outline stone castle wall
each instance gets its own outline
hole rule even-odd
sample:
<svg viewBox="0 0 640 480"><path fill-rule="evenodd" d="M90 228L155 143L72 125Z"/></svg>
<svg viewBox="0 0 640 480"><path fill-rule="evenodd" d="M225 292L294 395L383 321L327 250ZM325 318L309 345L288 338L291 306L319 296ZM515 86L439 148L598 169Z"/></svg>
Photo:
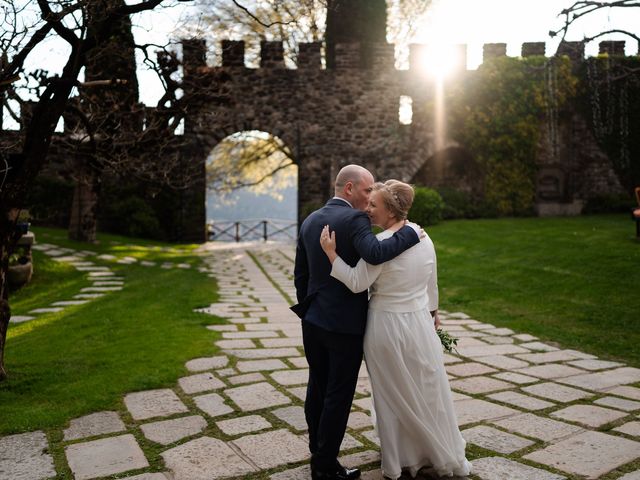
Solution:
<svg viewBox="0 0 640 480"><path fill-rule="evenodd" d="M455 173L426 168L437 153L433 126L427 120L426 106L434 91L433 84L421 72L419 59L423 45L411 45L409 70L395 70L394 46L386 43L369 44L370 51L363 57L359 43L335 44L335 69L322 68L320 43L300 44L296 68L285 68L282 42L261 42L260 68L246 68L243 41L222 41L222 66L206 66L206 44L199 40L183 41L183 66L184 94L190 100L184 130L182 155L185 161L198 163L204 176L188 197L188 215L183 226L184 239L205 240L205 194L204 167L208 154L222 139L237 132L259 130L278 136L291 150L298 166L298 210L300 216L324 203L332 194L332 181L339 168L350 163L358 163L368 168L380 179L393 178L428 185L438 185L438 177L451 178ZM622 190L609 159L598 147L584 119L575 116L561 121L559 128L559 148L553 151L547 136L542 136L537 160L540 167L538 197L541 213L578 213L583 200L594 194L615 193ZM398 108L401 96L411 96L413 107L412 124L404 125L399 122ZM584 47L578 42L566 42L560 51L576 62L584 60ZM484 58L506 55L506 44L486 44L483 50ZM522 56L545 54L544 42L522 44ZM601 53L624 54L624 42L601 42ZM458 46L459 60L456 75L474 75L466 69L466 46ZM445 139L444 146L464 150L454 139ZM473 158L473 152L466 152L463 157Z"/></svg>

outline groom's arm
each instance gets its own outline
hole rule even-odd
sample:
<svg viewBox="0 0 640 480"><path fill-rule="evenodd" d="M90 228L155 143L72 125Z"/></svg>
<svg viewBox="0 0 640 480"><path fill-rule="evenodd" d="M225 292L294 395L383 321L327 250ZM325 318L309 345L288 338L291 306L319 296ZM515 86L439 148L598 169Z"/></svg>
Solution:
<svg viewBox="0 0 640 480"><path fill-rule="evenodd" d="M371 224L369 218L364 212L354 217L352 225L352 233L353 245L360 256L368 263L375 265L381 264L394 258L420 241L417 232L411 227L406 225L398 231L391 237L382 241L378 240L371 230Z"/></svg>

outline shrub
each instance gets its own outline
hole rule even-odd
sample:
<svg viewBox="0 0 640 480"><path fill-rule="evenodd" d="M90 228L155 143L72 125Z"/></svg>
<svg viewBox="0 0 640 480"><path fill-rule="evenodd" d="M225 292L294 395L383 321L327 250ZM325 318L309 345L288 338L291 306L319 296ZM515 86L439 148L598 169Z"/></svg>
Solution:
<svg viewBox="0 0 640 480"><path fill-rule="evenodd" d="M624 194L614 194L610 195L605 195L595 196L588 199L583 209L583 214L616 213L629 212L635 205L635 201L631 196Z"/></svg>
<svg viewBox="0 0 640 480"><path fill-rule="evenodd" d="M422 226L427 226L436 224L441 221L444 205L442 198L438 192L432 189L424 187L415 187L415 195L413 204L409 214L409 219L414 222Z"/></svg>
<svg viewBox="0 0 640 480"><path fill-rule="evenodd" d="M104 205L101 212L101 220L100 227L107 231L127 236L149 238L162 238L163 232L155 212L151 206L140 197L132 196L128 196L119 201Z"/></svg>

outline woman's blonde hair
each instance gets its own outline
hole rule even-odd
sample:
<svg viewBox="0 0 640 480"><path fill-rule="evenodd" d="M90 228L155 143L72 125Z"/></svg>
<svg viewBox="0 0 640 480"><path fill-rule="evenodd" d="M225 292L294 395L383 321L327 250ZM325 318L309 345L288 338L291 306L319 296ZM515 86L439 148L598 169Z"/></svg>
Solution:
<svg viewBox="0 0 640 480"><path fill-rule="evenodd" d="M414 190L412 186L406 183L394 179L390 179L385 182L376 182L373 186L373 191L380 193L385 206L398 220L402 220L406 219L414 199Z"/></svg>

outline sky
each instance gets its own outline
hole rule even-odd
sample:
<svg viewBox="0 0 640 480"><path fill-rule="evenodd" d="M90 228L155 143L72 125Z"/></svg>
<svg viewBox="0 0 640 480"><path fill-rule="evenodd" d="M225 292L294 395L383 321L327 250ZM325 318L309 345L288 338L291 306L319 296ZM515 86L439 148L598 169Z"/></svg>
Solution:
<svg viewBox="0 0 640 480"><path fill-rule="evenodd" d="M441 44L467 44L467 67L474 70L482 61L482 44L496 42L507 43L507 55L518 56L522 42L547 41L547 55L555 51L558 42L549 38L548 31L560 24L557 16L561 9L572 4L574 0L435 0L414 40L415 43ZM139 14L134 17L134 34L138 42L165 44L167 37L177 38L175 30L195 8L191 2L174 2L173 6ZM571 32L567 40L580 40L584 36L615 27L638 31L640 23L640 8L612 9L609 14L604 12L581 21ZM46 68L53 72L60 71L67 47L59 42L48 41L27 60L30 68ZM155 104L161 95L161 87L154 73L139 69L140 101L150 105ZM638 47L628 38L627 43L627 54L637 54ZM587 55L597 55L597 41L587 46ZM400 58L397 65L407 64Z"/></svg>
<svg viewBox="0 0 640 480"><path fill-rule="evenodd" d="M562 9L574 3L574 0L435 0L414 39L414 43L441 44L467 44L467 68L474 69L482 62L482 44L487 43L507 43L507 55L519 56L522 43L546 41L547 45L547 55L554 53L559 40L550 39L548 31L563 24L558 15ZM592 15L576 24L567 39L576 40L610 28L621 28L640 33L640 8L618 8ZM188 3L181 3L177 7L138 16L136 23L140 26L134 33L138 39L151 39L160 42L184 19L187 12L194 7ZM151 102L156 95L155 88L149 88L141 96L144 103ZM586 52L589 57L598 53L598 40L587 45ZM638 54L638 45L627 39L627 55ZM398 65L405 65L407 59L399 58ZM152 84L150 76L148 82Z"/></svg>

